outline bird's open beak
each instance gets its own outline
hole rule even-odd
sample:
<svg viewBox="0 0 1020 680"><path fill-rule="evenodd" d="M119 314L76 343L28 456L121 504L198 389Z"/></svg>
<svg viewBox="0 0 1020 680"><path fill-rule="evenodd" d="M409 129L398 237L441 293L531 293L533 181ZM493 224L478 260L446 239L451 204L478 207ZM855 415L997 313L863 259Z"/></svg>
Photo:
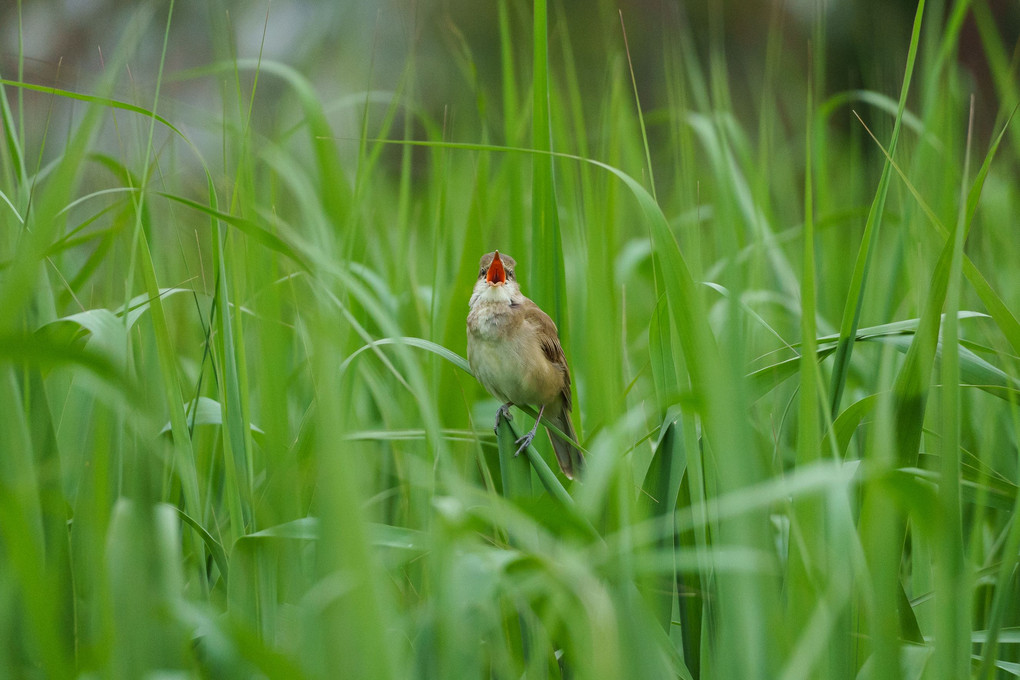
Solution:
<svg viewBox="0 0 1020 680"><path fill-rule="evenodd" d="M491 285L495 286L504 284L506 281L506 274L505 269L499 255L498 251L495 251L493 260L486 274L486 281Z"/></svg>

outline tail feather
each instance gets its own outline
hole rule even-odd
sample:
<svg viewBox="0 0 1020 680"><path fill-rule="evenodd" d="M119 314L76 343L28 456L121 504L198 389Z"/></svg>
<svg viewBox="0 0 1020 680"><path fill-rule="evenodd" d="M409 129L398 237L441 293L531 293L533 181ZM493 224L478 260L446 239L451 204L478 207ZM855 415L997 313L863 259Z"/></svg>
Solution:
<svg viewBox="0 0 1020 680"><path fill-rule="evenodd" d="M554 417L548 417L548 421L554 425L570 437L573 443L565 441L551 431L547 430L559 465L565 476L569 479L573 479L582 473L584 465L584 460L580 449L576 447L577 437L567 410L563 408L560 413Z"/></svg>

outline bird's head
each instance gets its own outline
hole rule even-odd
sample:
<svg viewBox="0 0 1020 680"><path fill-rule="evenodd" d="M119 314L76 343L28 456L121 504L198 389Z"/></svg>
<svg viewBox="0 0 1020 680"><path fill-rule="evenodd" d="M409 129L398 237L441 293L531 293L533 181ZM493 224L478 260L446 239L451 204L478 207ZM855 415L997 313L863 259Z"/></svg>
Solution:
<svg viewBox="0 0 1020 680"><path fill-rule="evenodd" d="M480 261L479 276L480 280L484 279L489 286L499 286L516 280L514 271L516 263L514 259L508 255L500 255L498 250L482 256Z"/></svg>
<svg viewBox="0 0 1020 680"><path fill-rule="evenodd" d="M520 296L520 289L515 274L516 261L507 254L500 255L499 250L483 255L480 261L478 276L474 289L471 302L472 307L477 300L482 299L493 301L504 301L512 303L514 299Z"/></svg>

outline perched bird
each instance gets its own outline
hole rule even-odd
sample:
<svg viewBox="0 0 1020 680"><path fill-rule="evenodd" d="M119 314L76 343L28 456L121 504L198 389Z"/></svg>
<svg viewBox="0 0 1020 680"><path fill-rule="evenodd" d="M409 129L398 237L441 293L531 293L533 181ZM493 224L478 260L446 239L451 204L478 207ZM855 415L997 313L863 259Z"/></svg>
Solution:
<svg viewBox="0 0 1020 680"><path fill-rule="evenodd" d="M571 438L570 443L548 432L561 470L570 480L580 473L583 463L582 454L576 446L577 438L570 419L571 401L569 371L554 321L532 301L522 294L514 272L516 263L513 258L495 251L481 257L478 277L469 304L470 309L467 319L467 347L468 361L475 376L488 392L503 402L496 415L496 427L501 416L510 420L509 405L530 405L539 407L539 416L531 430L518 439L516 455L531 443L543 416Z"/></svg>

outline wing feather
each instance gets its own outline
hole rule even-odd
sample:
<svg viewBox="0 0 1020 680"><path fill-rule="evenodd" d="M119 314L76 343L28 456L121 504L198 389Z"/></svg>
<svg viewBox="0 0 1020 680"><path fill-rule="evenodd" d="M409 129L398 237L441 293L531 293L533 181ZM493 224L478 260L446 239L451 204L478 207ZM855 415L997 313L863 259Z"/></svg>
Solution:
<svg viewBox="0 0 1020 680"><path fill-rule="evenodd" d="M541 348L548 361L556 366L565 375L561 392L563 399L563 407L566 411L570 411L572 407L571 401L570 378L569 370L563 350L559 340L557 327L550 317L536 305L531 304L531 320L538 326L539 334L542 339Z"/></svg>

